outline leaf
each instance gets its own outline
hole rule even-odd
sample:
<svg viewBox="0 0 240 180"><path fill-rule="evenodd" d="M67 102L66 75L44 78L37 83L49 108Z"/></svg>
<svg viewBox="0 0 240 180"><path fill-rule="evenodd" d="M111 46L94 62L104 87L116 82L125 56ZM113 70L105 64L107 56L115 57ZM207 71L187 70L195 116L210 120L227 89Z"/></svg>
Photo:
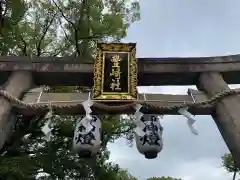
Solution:
<svg viewBox="0 0 240 180"><path fill-rule="evenodd" d="M14 24L17 24L23 17L26 11L26 6L23 0L11 0L10 4L11 10L12 8L11 15L11 19Z"/></svg>

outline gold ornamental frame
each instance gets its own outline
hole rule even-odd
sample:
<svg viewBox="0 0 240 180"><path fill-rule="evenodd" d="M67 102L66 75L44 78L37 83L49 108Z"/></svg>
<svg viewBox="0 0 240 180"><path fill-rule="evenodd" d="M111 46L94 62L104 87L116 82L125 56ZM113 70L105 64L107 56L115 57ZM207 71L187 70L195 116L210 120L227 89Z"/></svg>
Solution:
<svg viewBox="0 0 240 180"><path fill-rule="evenodd" d="M94 66L94 83L92 97L94 100L113 101L133 101L138 99L137 86L137 78L138 74L137 70L136 47L136 43L97 43L97 55L95 59ZM109 72L111 74L108 70L113 71L113 65L109 70L110 63L109 58L113 58L113 54L121 57L122 66L118 65L120 70L120 67L126 71L122 72L118 71L123 74L124 78L121 79L122 85L121 87L125 88L125 91L110 91L106 90L108 82L110 78ZM120 74L119 77L120 80Z"/></svg>

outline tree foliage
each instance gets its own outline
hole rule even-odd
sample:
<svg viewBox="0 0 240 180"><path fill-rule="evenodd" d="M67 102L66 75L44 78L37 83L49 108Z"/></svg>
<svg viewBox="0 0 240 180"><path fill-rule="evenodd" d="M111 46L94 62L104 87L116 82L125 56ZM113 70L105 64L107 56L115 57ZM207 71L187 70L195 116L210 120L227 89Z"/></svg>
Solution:
<svg viewBox="0 0 240 180"><path fill-rule="evenodd" d="M95 52L95 46L97 42L119 42L122 38L126 36L127 30L131 24L139 19L139 6L138 2L127 0L82 0L82 1L70 0L62 1L58 0L6 0L0 2L0 55L27 56L31 58L48 56L55 57L69 57L75 60L91 60ZM119 120L119 117L107 116L101 117L103 128L101 153L94 158L88 159L80 159L77 155L72 153L71 146L74 125L78 117L68 116L61 116L60 119L52 118L56 123L57 129L54 136L50 142L46 141L40 129L44 121L44 114L38 117L34 116L28 117L20 115L11 137L8 140L0 151L0 179L9 180L24 180L39 179L55 179L104 180L108 179L115 180L134 180L135 178L115 164L108 162L109 156L109 152L107 148L107 144L122 136L132 137L132 125L130 119L125 119ZM47 89L53 92L65 92L82 91L77 87L47 87Z"/></svg>
<svg viewBox="0 0 240 180"><path fill-rule="evenodd" d="M71 149L72 143L72 137L75 124L77 117L61 117L57 119L53 118L56 123L58 128L55 135L50 142L46 141L39 128L39 123L43 123L42 118L27 119L23 117L19 118L18 124L17 128L13 134L12 139L18 137L19 141L14 140L13 144L8 144L7 149L2 152L0 164L0 177L4 179L12 177L15 179L33 179L40 173L46 174L51 179L64 179L68 177L81 180L82 179L114 179L118 180L117 174L122 172L118 165L107 163L110 153L106 147L108 142L112 142L116 139L132 133L132 125L130 121L125 119L119 120L119 117L109 116L102 117L103 130L101 152L96 158L88 159L80 159L77 155L72 153ZM26 134L32 134L27 138L22 136ZM24 163L24 167L20 165ZM23 137L20 140L19 137ZM47 178L45 176L41 178Z"/></svg>
<svg viewBox="0 0 240 180"><path fill-rule="evenodd" d="M163 177L154 177L146 179L148 180L180 180L182 179L170 177L165 177L161 176Z"/></svg>
<svg viewBox="0 0 240 180"><path fill-rule="evenodd" d="M222 158L222 165L228 172L232 172L233 174L233 180L235 180L237 173L240 173L240 169L239 168L235 166L235 163L232 155L230 153L228 154L224 154L224 156Z"/></svg>
<svg viewBox="0 0 240 180"><path fill-rule="evenodd" d="M84 0L80 1L70 0L63 1L57 0L38 0L34 1L12 0L13 3L6 1L5 5L7 9L5 13L4 11L2 17L5 23L1 27L2 32L0 37L5 39L4 45L1 45L2 49L2 53L6 54L36 56L72 56L87 57L92 55L96 42L103 41L119 41L126 36L127 30L131 23L132 23L139 19L139 6L138 2L131 2L128 0Z"/></svg>
<svg viewBox="0 0 240 180"><path fill-rule="evenodd" d="M222 158L222 164L225 169L229 172L236 172L234 171L240 172L240 169L236 167L235 166L233 158L231 154L224 154L224 156Z"/></svg>

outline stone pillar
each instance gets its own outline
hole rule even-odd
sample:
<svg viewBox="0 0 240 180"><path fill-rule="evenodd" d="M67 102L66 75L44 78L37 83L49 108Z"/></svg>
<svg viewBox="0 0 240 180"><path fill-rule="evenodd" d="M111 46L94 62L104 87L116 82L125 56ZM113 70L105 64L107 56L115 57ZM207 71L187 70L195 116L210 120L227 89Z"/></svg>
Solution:
<svg viewBox="0 0 240 180"><path fill-rule="evenodd" d="M22 71L20 72L13 72L6 83L3 85L3 89L10 93L14 96L18 98L22 98L23 93L27 91L31 88L33 83L32 78L32 74L29 72ZM0 149L2 148L4 144L11 134L12 130L11 128L15 125L16 121L13 114L11 113L11 109L12 107L8 100L7 100L2 97L0 97Z"/></svg>
<svg viewBox="0 0 240 180"><path fill-rule="evenodd" d="M234 158L237 167L240 168L240 99L239 95L232 95L225 98L224 98L216 104L215 110L211 114L222 136ZM204 91L210 96L223 90L229 90L228 84L225 82L220 73L210 72L206 73L201 74L199 79L199 83L197 86L199 90L203 90Z"/></svg>

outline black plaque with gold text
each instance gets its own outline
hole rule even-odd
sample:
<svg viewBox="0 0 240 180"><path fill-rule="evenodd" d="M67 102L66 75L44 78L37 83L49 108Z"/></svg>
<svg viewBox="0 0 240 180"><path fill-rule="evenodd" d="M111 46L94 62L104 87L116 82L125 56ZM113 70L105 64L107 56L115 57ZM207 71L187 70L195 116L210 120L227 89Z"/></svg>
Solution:
<svg viewBox="0 0 240 180"><path fill-rule="evenodd" d="M114 43L110 44L100 43L97 46L97 56L95 60L94 67L94 80L93 95L93 99L98 100L137 100L137 72L136 49L136 43Z"/></svg>

